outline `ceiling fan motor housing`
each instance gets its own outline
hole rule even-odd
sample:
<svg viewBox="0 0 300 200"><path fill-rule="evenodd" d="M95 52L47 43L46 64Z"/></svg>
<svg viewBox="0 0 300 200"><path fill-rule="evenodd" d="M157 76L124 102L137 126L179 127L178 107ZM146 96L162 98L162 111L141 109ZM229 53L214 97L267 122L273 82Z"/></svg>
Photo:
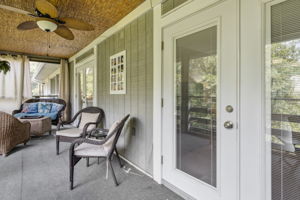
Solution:
<svg viewBox="0 0 300 200"><path fill-rule="evenodd" d="M49 20L40 20L36 22L38 23L36 24L40 27L39 28L46 32L52 32L56 30L57 28L57 24Z"/></svg>

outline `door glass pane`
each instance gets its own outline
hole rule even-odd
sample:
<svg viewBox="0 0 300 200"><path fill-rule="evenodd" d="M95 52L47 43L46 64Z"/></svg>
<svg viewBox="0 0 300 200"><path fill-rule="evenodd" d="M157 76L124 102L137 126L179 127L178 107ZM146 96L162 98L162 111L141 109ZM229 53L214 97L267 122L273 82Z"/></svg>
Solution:
<svg viewBox="0 0 300 200"><path fill-rule="evenodd" d="M267 66L266 70L268 90L267 91L267 105L270 111L267 117L269 120L267 125L270 131L272 144L271 148L272 186L272 200L293 200L300 199L300 109L300 21L300 0L288 0L281 3L271 6L271 40L269 57L270 61Z"/></svg>
<svg viewBox="0 0 300 200"><path fill-rule="evenodd" d="M93 73L93 68L89 68L91 67L87 68L86 69L86 102L87 106L92 106L93 104L93 98L94 88L93 84L94 86Z"/></svg>
<svg viewBox="0 0 300 200"><path fill-rule="evenodd" d="M176 40L176 93L177 97L176 104L177 108L176 123L177 152L176 167L180 170L215 187L216 185L216 100L217 96L216 92L217 74L217 26L180 38Z"/></svg>
<svg viewBox="0 0 300 200"><path fill-rule="evenodd" d="M80 71L79 72L79 78L78 76L79 84L79 96L80 94L79 99L79 109L82 109L84 104L85 104L85 100L84 87L84 79L83 75L84 75L82 70Z"/></svg>

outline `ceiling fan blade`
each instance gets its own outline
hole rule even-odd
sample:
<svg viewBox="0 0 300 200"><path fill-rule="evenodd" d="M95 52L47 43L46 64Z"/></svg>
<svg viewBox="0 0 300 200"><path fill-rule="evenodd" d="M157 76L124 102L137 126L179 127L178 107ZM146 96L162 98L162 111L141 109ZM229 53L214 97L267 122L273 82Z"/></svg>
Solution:
<svg viewBox="0 0 300 200"><path fill-rule="evenodd" d="M35 2L35 6L38 11L45 15L47 14L52 18L57 18L58 16L58 12L55 6L53 5L49 2L45 0L36 0Z"/></svg>
<svg viewBox="0 0 300 200"><path fill-rule="evenodd" d="M58 27L54 32L58 35L68 40L73 40L74 38L74 36L70 29L69 30L66 26L62 25L59 25Z"/></svg>
<svg viewBox="0 0 300 200"><path fill-rule="evenodd" d="M58 1L60 0L46 0L49 2L54 6L56 7L58 5Z"/></svg>
<svg viewBox="0 0 300 200"><path fill-rule="evenodd" d="M13 7L4 5L0 5L0 8L15 12L21 14L29 15L33 16L33 14L27 11Z"/></svg>
<svg viewBox="0 0 300 200"><path fill-rule="evenodd" d="M72 18L67 17L65 18L60 18L60 20L65 22L65 24L64 25L70 28L71 28L79 30L91 31L94 30L94 27L91 25L87 23L80 20L79 20Z"/></svg>
<svg viewBox="0 0 300 200"><path fill-rule="evenodd" d="M36 21L27 21L25 22L24 22L18 25L17 28L19 30L29 30L33 29L38 28L37 23L36 25Z"/></svg>

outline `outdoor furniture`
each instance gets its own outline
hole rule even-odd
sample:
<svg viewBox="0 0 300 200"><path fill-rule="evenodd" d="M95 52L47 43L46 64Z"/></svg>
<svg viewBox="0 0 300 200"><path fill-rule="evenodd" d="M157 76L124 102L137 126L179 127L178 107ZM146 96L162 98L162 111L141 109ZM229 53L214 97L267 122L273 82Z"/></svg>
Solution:
<svg viewBox="0 0 300 200"><path fill-rule="evenodd" d="M63 111L64 111L66 106L66 102L62 99L54 98L36 98L34 99L29 99L24 102L21 106L19 110L14 110L12 114L16 117L19 118L26 116L42 116L51 118L52 122L53 125L57 125L59 121L62 117Z"/></svg>
<svg viewBox="0 0 300 200"><path fill-rule="evenodd" d="M108 164L110 167L111 171L116 187L118 183L111 163L113 154L116 149L116 145L125 123L129 117L129 115L125 116L120 122L115 122L110 128L106 138L103 140L99 140L87 138L81 138L76 140L71 144L70 149L70 189L73 190L74 170L74 166L79 162L81 158L106 158L106 162L107 166L106 171L106 179L108 179ZM122 167L121 162L120 165Z"/></svg>
<svg viewBox="0 0 300 200"><path fill-rule="evenodd" d="M41 136L45 134L47 132L49 132L49 136L51 133L51 118L47 117L41 117L43 118L29 119L24 119L20 118L19 120L22 122L26 121L30 123L31 125L30 131L31 135L37 136Z"/></svg>
<svg viewBox="0 0 300 200"><path fill-rule="evenodd" d="M24 143L24 146L30 139L30 123L28 122L21 122L17 119L11 115L0 111L0 154L6 156L16 145Z"/></svg>
<svg viewBox="0 0 300 200"><path fill-rule="evenodd" d="M65 122L59 122L57 126L56 137L56 153L58 156L59 152L59 143L62 142L72 142L76 139L80 138L81 137L85 138L87 136L88 132L94 129L95 128L103 121L104 117L104 112L101 108L95 107L88 107L83 109L76 113L74 117L69 121ZM71 128L69 128L61 129L62 125L71 125ZM78 120L78 122L76 126L72 126L72 123L76 121L74 120Z"/></svg>
<svg viewBox="0 0 300 200"><path fill-rule="evenodd" d="M103 139L105 139L105 136L106 138L109 132L109 129L101 128L97 128L93 130L88 134L88 138ZM115 150L116 156L117 158L121 168L123 167L119 155L117 148L115 146ZM87 167L89 167L89 158L87 158ZM97 159L98 163L99 165L100 163L100 158Z"/></svg>

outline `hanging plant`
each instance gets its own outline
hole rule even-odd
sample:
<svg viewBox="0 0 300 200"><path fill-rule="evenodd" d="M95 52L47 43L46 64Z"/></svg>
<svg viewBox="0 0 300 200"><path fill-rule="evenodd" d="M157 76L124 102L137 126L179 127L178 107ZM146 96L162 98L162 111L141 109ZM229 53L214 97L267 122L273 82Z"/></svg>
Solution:
<svg viewBox="0 0 300 200"><path fill-rule="evenodd" d="M10 67L11 69L10 64L8 61L3 60L1 61L0 59L0 74L2 71L5 75L9 70L10 72Z"/></svg>

